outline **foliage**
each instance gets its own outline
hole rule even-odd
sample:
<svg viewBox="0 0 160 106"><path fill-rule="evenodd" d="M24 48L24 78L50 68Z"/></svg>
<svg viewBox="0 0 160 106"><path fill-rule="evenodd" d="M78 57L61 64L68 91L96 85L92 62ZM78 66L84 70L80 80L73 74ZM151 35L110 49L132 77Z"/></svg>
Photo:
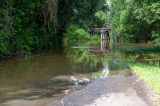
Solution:
<svg viewBox="0 0 160 106"><path fill-rule="evenodd" d="M99 18L100 18L100 19L105 21L107 18L107 14L106 13L102 11L99 11L95 13L95 16Z"/></svg>
<svg viewBox="0 0 160 106"><path fill-rule="evenodd" d="M104 10L105 6L104 7L105 0L50 0L40 0L36 1L32 0L1 0L0 3L0 56L19 55L23 55L38 51L44 50L62 45L63 37L63 33L66 31L67 27L73 24L79 25L80 27L87 28L87 27L95 17L94 15L96 11ZM82 34L85 36L86 32L82 29L78 29L75 33L79 33L78 34L82 33L80 36L84 36Z"/></svg>
<svg viewBox="0 0 160 106"><path fill-rule="evenodd" d="M58 27L62 27L67 28L69 24L70 25L75 24L87 29L88 26L93 26L92 24L97 21L95 20L98 18L95 18L94 14L98 11L105 10L103 9L107 6L103 5L106 3L106 0L60 0L59 3L59 7L63 7L65 9L61 9L61 11L59 11L58 15L58 19L60 23L61 26Z"/></svg>
<svg viewBox="0 0 160 106"><path fill-rule="evenodd" d="M82 28L77 25L70 25L67 29L67 30L64 37L64 43L67 43L68 40L68 42L83 41L90 40L90 42L94 42L95 43L100 42L100 35L95 33L96 34L91 35L86 31Z"/></svg>
<svg viewBox="0 0 160 106"><path fill-rule="evenodd" d="M117 32L124 40L130 40L134 42L146 41L154 41L155 43L159 43L160 35L159 31L160 23L160 11L159 9L160 5L160 1L158 0L151 0L153 1L147 0L119 0L111 0L110 11L108 16L110 21L113 32Z"/></svg>
<svg viewBox="0 0 160 106"><path fill-rule="evenodd" d="M133 53L151 53L155 52L159 53L160 49L160 46L156 46L150 45L146 46L148 45L138 45L140 46L136 45L126 45L128 46L124 45L120 45L119 47L118 45L118 49L122 51Z"/></svg>
<svg viewBox="0 0 160 106"><path fill-rule="evenodd" d="M94 34L94 35L90 37L90 40L94 42L95 43L99 43L100 41L100 34Z"/></svg>
<svg viewBox="0 0 160 106"><path fill-rule="evenodd" d="M78 26L74 25L72 25L68 27L67 30L66 35L65 33L65 38L69 41L74 41L85 40L89 40L89 38L90 38L88 33L83 29Z"/></svg>

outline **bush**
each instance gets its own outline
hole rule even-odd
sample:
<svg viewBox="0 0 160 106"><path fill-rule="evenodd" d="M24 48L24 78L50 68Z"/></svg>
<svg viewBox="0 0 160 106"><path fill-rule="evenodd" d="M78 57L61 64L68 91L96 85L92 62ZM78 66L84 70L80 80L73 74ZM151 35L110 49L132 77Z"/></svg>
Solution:
<svg viewBox="0 0 160 106"><path fill-rule="evenodd" d="M152 36L154 39L152 42L156 44L159 44L160 46L160 31L155 32L154 30L152 33Z"/></svg>
<svg viewBox="0 0 160 106"><path fill-rule="evenodd" d="M90 38L89 34L83 29L76 25L71 25L67 28L67 32L65 34L65 39L67 39L67 41L74 41L85 40L89 40Z"/></svg>

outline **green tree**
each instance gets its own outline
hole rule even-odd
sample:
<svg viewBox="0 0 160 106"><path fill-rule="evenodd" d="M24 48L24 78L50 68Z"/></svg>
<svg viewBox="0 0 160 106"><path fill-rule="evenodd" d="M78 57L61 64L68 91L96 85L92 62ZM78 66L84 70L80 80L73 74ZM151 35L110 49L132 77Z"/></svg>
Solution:
<svg viewBox="0 0 160 106"><path fill-rule="evenodd" d="M86 28L91 22L91 20L95 19L95 15L94 17L95 12L99 11L104 9L104 6L105 0L50 0L37 0L39 1L31 0L1 0L0 3L0 55L2 56L15 55L23 55L37 51L45 50L50 48L55 47L62 45L63 37L65 36L63 36L66 31L67 27L73 24L77 25L83 28Z"/></svg>
<svg viewBox="0 0 160 106"><path fill-rule="evenodd" d="M151 0L153 1L147 0L141 0L143 1L137 0L120 0L122 1L116 0L111 0L110 11L109 17L111 24L112 29L113 31L118 33L126 40L138 42L143 41L154 41L158 43L159 43L159 35L160 17L159 7L160 5L160 1L156 0Z"/></svg>

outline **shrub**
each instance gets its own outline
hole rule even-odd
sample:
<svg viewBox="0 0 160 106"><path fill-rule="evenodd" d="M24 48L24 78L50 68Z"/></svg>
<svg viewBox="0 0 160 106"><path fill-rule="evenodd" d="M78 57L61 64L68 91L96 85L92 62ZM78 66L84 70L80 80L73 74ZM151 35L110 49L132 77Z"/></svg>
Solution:
<svg viewBox="0 0 160 106"><path fill-rule="evenodd" d="M90 38L89 34L83 29L76 25L71 25L67 28L67 32L65 34L65 39L67 39L67 41L74 41L85 40L89 40Z"/></svg>

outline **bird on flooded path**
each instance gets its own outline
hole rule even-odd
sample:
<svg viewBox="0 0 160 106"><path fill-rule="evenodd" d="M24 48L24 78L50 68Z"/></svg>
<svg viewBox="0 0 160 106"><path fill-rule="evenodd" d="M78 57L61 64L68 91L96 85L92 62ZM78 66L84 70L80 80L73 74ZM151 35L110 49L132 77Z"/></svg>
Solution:
<svg viewBox="0 0 160 106"><path fill-rule="evenodd" d="M70 80L74 85L85 85L91 82L91 80L87 78L77 79L76 77L72 76L71 75Z"/></svg>

